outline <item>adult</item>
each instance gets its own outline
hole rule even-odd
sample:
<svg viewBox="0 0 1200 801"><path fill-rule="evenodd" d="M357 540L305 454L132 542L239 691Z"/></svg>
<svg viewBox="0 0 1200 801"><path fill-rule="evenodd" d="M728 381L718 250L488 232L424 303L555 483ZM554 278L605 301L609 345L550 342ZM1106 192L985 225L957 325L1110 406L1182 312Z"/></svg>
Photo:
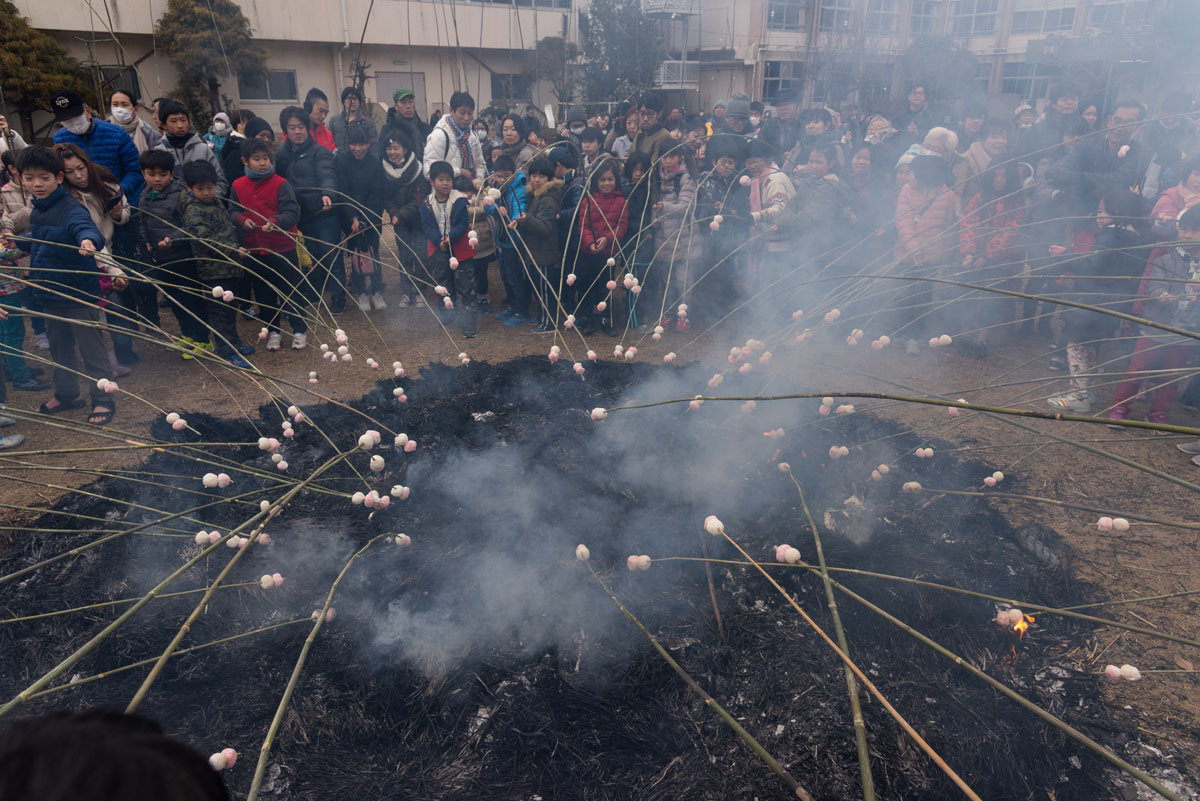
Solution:
<svg viewBox="0 0 1200 801"><path fill-rule="evenodd" d="M129 135L140 154L152 149L156 149L162 144L162 134L153 126L139 115L140 103L136 90L124 89L117 89L110 94L110 114L107 121L119 127ZM136 204L138 198L133 198L132 202Z"/></svg>
<svg viewBox="0 0 1200 801"><path fill-rule="evenodd" d="M1165 98L1160 116L1147 124L1139 131L1135 141L1149 151L1147 156L1150 160L1142 190L1143 198L1152 202L1159 193L1181 177L1178 172L1184 162L1200 153L1200 133L1195 122L1187 117L1192 110L1192 94L1185 92L1173 92Z"/></svg>
<svg viewBox="0 0 1200 801"><path fill-rule="evenodd" d="M1155 204L1151 213L1155 238L1161 241L1175 241L1178 237L1177 221L1183 212L1200 203L1200 158L1194 157L1175 170L1182 177L1177 186L1169 188L1162 192Z"/></svg>
<svg viewBox="0 0 1200 801"><path fill-rule="evenodd" d="M500 149L502 154L511 157L517 170L522 170L537 154L537 149L526 142L524 125L520 117L514 114L510 114L502 119L500 129Z"/></svg>
<svg viewBox="0 0 1200 801"><path fill-rule="evenodd" d="M1071 195L1074 208L1093 210L1097 208L1101 197L1110 190L1122 189L1128 190L1139 185L1144 167L1143 149L1132 140L1145 116L1145 107L1138 101L1129 99L1119 101L1108 119L1104 136L1090 136L1064 159L1049 167L1046 174L1048 180Z"/></svg>
<svg viewBox="0 0 1200 801"><path fill-rule="evenodd" d="M987 118L986 106L981 103L971 103L964 112L963 120L958 133L959 144L958 149L961 154L965 154L972 144L982 136L982 130Z"/></svg>
<svg viewBox="0 0 1200 801"><path fill-rule="evenodd" d="M318 88L314 87L307 92L303 106L304 111L309 114L311 126L310 134L316 143L328 149L331 153L337 150L333 134L325 124L330 108L326 94Z"/></svg>
<svg viewBox="0 0 1200 801"><path fill-rule="evenodd" d="M105 167L114 175L120 184L126 198L139 198L143 183L139 160L140 154L132 138L121 127L95 118L91 110L79 94L71 90L63 90L53 95L50 102L56 120L64 126L53 134L53 144L75 144L95 163Z"/></svg>
<svg viewBox="0 0 1200 801"><path fill-rule="evenodd" d="M932 115L929 110L926 90L923 85L919 84L912 87L907 97L908 106L894 118L895 127L901 131L907 130L909 126L915 124L919 136L933 127Z"/></svg>
<svg viewBox="0 0 1200 801"><path fill-rule="evenodd" d="M1048 98L1048 106L1042 119L1031 128L1023 131L1019 142L1014 143L1014 152L1020 157L1026 158L1035 165L1040 159L1041 151L1061 145L1064 131L1068 123L1078 117L1081 88L1071 81L1063 81L1051 86Z"/></svg>
<svg viewBox="0 0 1200 801"><path fill-rule="evenodd" d="M1014 133L1012 126L1006 119L991 119L985 122L980 138L969 147L964 155L956 159L951 165L955 180L954 190L967 201L977 192L985 191L984 187L969 186L970 182L994 165L1009 159L1009 144L1013 141ZM1015 191L1015 187L1009 187L1008 191Z"/></svg>
<svg viewBox="0 0 1200 801"><path fill-rule="evenodd" d="M804 123L800 120L798 115L800 96L795 89L783 89L774 97L775 114L763 124L758 138L772 148L775 159L781 162L784 155L794 149L804 134Z"/></svg>
<svg viewBox="0 0 1200 801"><path fill-rule="evenodd" d="M640 113L636 104L624 104L623 121L619 119L614 125L605 142L605 149L620 159L625 160L632 149L634 140L640 128Z"/></svg>
<svg viewBox="0 0 1200 801"><path fill-rule="evenodd" d="M737 98L729 101L727 106L723 107L723 114L710 124L709 134L720 133L748 136L752 133L749 122L750 118L750 105L748 101Z"/></svg>
<svg viewBox="0 0 1200 801"><path fill-rule="evenodd" d="M9 150L15 151L25 148L27 145L19 134L11 129L5 117L0 114L0 154Z"/></svg>
<svg viewBox="0 0 1200 801"><path fill-rule="evenodd" d="M439 119L426 141L423 157L423 173L428 178L430 166L437 161L446 161L454 168L456 176L461 175L472 181L484 181L488 172L480 143L472 133L472 123L476 105L472 96L468 92L457 91L450 98L450 110Z"/></svg>
<svg viewBox="0 0 1200 801"><path fill-rule="evenodd" d="M578 148L580 144L579 138L588 125L586 112L582 106L575 105L569 108L566 115L565 126L559 133L561 138L571 142Z"/></svg>
<svg viewBox="0 0 1200 801"><path fill-rule="evenodd" d="M665 105L660 95L649 93L641 98L639 106L640 125L638 133L633 143L633 150L647 154L654 163L674 145L670 132L663 126L661 119Z"/></svg>
<svg viewBox="0 0 1200 801"><path fill-rule="evenodd" d="M333 136L336 151L345 151L348 144L347 134L351 128L360 128L366 132L370 148L374 148L378 135L374 121L363 112L363 98L360 90L353 86L343 88L341 95L342 112L328 119L328 127Z"/></svg>
<svg viewBox="0 0 1200 801"><path fill-rule="evenodd" d="M416 114L415 103L415 94L413 90L405 86L396 90L393 94L393 106L388 110L387 121L387 127L396 129L405 135L407 140L418 154L423 152L431 127Z"/></svg>
<svg viewBox="0 0 1200 801"><path fill-rule="evenodd" d="M224 148L233 130L229 115L224 112L219 112L213 117L213 122L208 131L201 137L210 147L218 158L221 159Z"/></svg>
<svg viewBox="0 0 1200 801"><path fill-rule="evenodd" d="M311 120L302 108L290 105L280 113L280 122L285 141L277 153L276 168L279 175L289 181L296 193L301 215L298 227L304 238L305 247L314 262L310 280L310 295L318 304L326 288L330 294L330 311L334 314L343 313L346 301L344 259L337 245L340 239L339 220L333 209L333 199L337 194L336 179L333 156L327 148L317 144L310 134Z"/></svg>

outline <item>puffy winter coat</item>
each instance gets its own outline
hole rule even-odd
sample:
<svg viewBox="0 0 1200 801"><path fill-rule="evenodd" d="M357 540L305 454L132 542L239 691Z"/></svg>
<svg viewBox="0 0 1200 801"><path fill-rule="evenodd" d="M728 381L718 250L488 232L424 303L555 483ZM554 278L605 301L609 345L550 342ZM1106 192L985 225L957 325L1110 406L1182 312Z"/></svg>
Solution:
<svg viewBox="0 0 1200 801"><path fill-rule="evenodd" d="M601 237L607 240L605 246L596 253L610 257L617 252L620 239L625 235L628 225L628 212L624 198L618 191L607 194L597 192L585 197L580 205L579 218L581 253L592 254L592 245Z"/></svg>
<svg viewBox="0 0 1200 801"><path fill-rule="evenodd" d="M384 133L386 138L387 128L394 128L404 133L410 141L412 152L423 153L427 138L432 127L415 115L411 118L407 118L397 113L396 109L393 107L388 109L387 120Z"/></svg>
<svg viewBox="0 0 1200 801"><path fill-rule="evenodd" d="M300 216L299 204L291 184L276 173L260 178L244 176L234 181L231 194L230 213L235 226L240 233L244 246L255 253L269 252L288 253L295 250L296 227ZM262 226L269 222L282 231L263 231ZM253 229L245 229L245 223L249 218L258 226Z"/></svg>
<svg viewBox="0 0 1200 801"><path fill-rule="evenodd" d="M427 137L423 153L423 172L428 179L429 168L437 161L447 161L453 168L457 176L463 168L462 153L451 125L449 115L443 115ZM480 141L469 131L465 140L474 161L476 179L483 181L488 173Z"/></svg>
<svg viewBox="0 0 1200 801"><path fill-rule="evenodd" d="M29 277L34 286L34 295L44 303L59 304L66 302L57 292L86 302L97 303L100 294L99 269L93 257L80 255L77 249L83 240L91 240L98 251L105 246L105 240L83 205L72 199L63 187L59 186L48 198L33 200L29 238L18 238L18 247L31 254Z"/></svg>
<svg viewBox="0 0 1200 801"><path fill-rule="evenodd" d="M1146 297L1142 305L1142 315L1151 321L1200 333L1200 304L1195 298L1200 289L1200 262L1179 248L1172 248L1153 260L1148 269L1143 293ZM1194 346L1196 340L1142 325L1139 330L1142 336L1152 337L1165 344ZM1170 298L1165 300L1160 299L1164 292L1169 294Z"/></svg>
<svg viewBox="0 0 1200 801"><path fill-rule="evenodd" d="M695 248L691 245L694 231L693 208L697 185L686 169L681 166L674 174L668 175L660 168L658 172L658 199L662 206L656 221L658 249L655 260L667 261L699 257L701 245L698 241Z"/></svg>
<svg viewBox="0 0 1200 801"><path fill-rule="evenodd" d="M91 131L83 135L74 134L63 127L54 133L53 140L55 144L73 144L79 146L93 162L108 168L118 180L127 198L138 198L144 183L139 162L139 153L131 137L118 126L93 118Z"/></svg>
<svg viewBox="0 0 1200 801"><path fill-rule="evenodd" d="M558 223L557 218L563 203L564 186L562 180L549 180L540 189L535 191L524 220L520 224L518 229L536 265L545 270L561 265L562 259L559 248Z"/></svg>
<svg viewBox="0 0 1200 801"><path fill-rule="evenodd" d="M138 208L137 221L142 242L146 244L153 261L159 264L166 264L192 257L191 249L185 240L187 235L183 225L181 198L187 191L181 180L175 179L159 194L144 186ZM166 249L157 246L166 237L172 241Z"/></svg>
<svg viewBox="0 0 1200 801"><path fill-rule="evenodd" d="M361 113L352 121L348 121L342 113L329 118L326 124L333 137L336 149L339 153L348 152L348 132L354 128L361 128L367 133L369 145L374 151L378 135L374 122L370 117Z"/></svg>
<svg viewBox="0 0 1200 801"><path fill-rule="evenodd" d="M385 159L382 161L383 177L382 193L383 197L383 208L391 223L392 218L396 218L395 228L400 232L415 232L420 230L420 205L423 198L429 194L430 188L421 171L421 165L414 153L409 153L403 165L397 167Z"/></svg>
<svg viewBox="0 0 1200 801"><path fill-rule="evenodd" d="M321 197L326 196L337 203L337 186L333 154L326 148L319 145L310 137L298 148L287 140L276 154L276 171L292 185L300 205L302 226L324 211Z"/></svg>
<svg viewBox="0 0 1200 801"><path fill-rule="evenodd" d="M350 234L353 230L353 223L356 218L359 223L359 231L346 243L348 247L360 249L377 248L379 244L378 232L383 208L383 169L377 158L369 153L359 160L349 149L339 152L335 159L335 170L341 194L334 202L342 222L343 233Z"/></svg>
<svg viewBox="0 0 1200 801"><path fill-rule="evenodd" d="M237 260L238 237L225 206L219 196L207 203L188 193L181 198L181 207L185 229L192 240L193 253L197 261L197 275L202 282L209 283L241 277L244 272Z"/></svg>

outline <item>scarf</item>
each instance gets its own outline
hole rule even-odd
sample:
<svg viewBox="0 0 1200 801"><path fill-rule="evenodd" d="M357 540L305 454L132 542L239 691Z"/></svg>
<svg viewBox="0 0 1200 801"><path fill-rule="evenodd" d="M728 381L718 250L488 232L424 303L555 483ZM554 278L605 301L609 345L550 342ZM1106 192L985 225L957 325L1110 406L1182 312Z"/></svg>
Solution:
<svg viewBox="0 0 1200 801"><path fill-rule="evenodd" d="M406 158L403 164L399 166L394 165L386 158L382 159L382 164L386 174L391 178L397 180L403 180L408 174L411 167L415 160L414 153L408 153ZM411 176L408 182L411 183Z"/></svg>
<svg viewBox="0 0 1200 801"><path fill-rule="evenodd" d="M272 163L266 171L262 172L258 172L253 170L247 166L244 167L244 173L250 180L255 181L263 180L272 176L275 174L275 165Z"/></svg>
<svg viewBox="0 0 1200 801"><path fill-rule="evenodd" d="M471 131L461 128L456 122L451 114L443 115L455 136L460 152L462 168L469 170L474 171L476 166L474 158L470 146L470 141Z"/></svg>
<svg viewBox="0 0 1200 801"><path fill-rule="evenodd" d="M124 130L132 139L139 153L145 152L149 147L141 119L135 114L129 123L125 124L118 121L110 115L108 121Z"/></svg>
<svg viewBox="0 0 1200 801"><path fill-rule="evenodd" d="M186 145L192 136L192 131L180 136L166 134L164 137L172 148L177 150Z"/></svg>

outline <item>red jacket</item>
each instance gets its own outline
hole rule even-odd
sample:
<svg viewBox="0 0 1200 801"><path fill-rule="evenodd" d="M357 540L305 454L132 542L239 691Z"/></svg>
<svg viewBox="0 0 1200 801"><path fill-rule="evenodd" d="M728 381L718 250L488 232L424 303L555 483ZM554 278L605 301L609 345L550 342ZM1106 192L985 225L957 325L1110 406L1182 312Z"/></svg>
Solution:
<svg viewBox="0 0 1200 801"><path fill-rule="evenodd" d="M333 153L337 150L332 133L324 123L311 129L310 134L317 144L325 147Z"/></svg>
<svg viewBox="0 0 1200 801"><path fill-rule="evenodd" d="M292 186L278 174L273 174L268 177L257 180L244 176L233 181L230 203L233 220L244 246L253 252L289 253L296 249L296 227L300 214L299 204ZM282 231L265 231L260 227L270 222ZM257 227L249 230L243 227L247 219L253 221Z"/></svg>
<svg viewBox="0 0 1200 801"><path fill-rule="evenodd" d="M627 206L623 197L619 192L604 194L598 192L585 196L581 204L578 216L581 236L580 242L582 254L592 254L591 246L600 238L607 238L606 245L597 253L610 256L617 251L620 239L624 238L628 225L628 215Z"/></svg>

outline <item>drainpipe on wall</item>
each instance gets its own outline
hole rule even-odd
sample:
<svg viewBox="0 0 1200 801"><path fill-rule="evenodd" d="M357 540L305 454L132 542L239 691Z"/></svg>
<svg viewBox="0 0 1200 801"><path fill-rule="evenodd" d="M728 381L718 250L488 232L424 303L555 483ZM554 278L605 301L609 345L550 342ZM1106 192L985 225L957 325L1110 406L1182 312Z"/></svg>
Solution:
<svg viewBox="0 0 1200 801"><path fill-rule="evenodd" d="M343 86L344 76L342 53L349 49L350 44L346 3L346 0L341 0L340 6L343 29L344 44L342 48L336 52L336 66L335 87L339 94Z"/></svg>

